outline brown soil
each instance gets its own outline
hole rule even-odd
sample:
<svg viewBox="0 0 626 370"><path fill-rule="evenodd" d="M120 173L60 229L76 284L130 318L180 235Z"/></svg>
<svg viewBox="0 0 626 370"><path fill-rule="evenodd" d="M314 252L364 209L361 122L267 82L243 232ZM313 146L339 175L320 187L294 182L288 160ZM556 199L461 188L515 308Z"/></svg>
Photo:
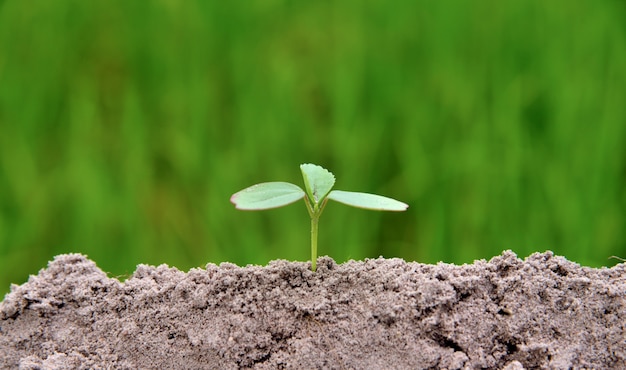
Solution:
<svg viewBox="0 0 626 370"><path fill-rule="evenodd" d="M0 368L41 369L92 368L195 369L295 369L554 368L626 368L626 264L600 269L585 268L547 252L519 260L511 251L489 260L466 265L408 263L398 259L376 259L338 264L328 257L320 258L318 272L312 274L307 263L275 261L266 266L239 267L226 263L184 272L163 265L156 267L141 265L125 283L109 277L90 260L79 254L61 255L23 285L15 286L0 304Z"/></svg>

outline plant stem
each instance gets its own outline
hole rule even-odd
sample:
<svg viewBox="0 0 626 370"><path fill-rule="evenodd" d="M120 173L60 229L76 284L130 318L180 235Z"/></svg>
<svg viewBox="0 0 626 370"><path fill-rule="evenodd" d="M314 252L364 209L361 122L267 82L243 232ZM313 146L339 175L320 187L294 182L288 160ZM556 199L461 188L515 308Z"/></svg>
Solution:
<svg viewBox="0 0 626 370"><path fill-rule="evenodd" d="M319 219L324 209L328 199L326 198L320 203L312 202L306 195L304 199L311 219L311 271L316 272L317 258L318 227Z"/></svg>
<svg viewBox="0 0 626 370"><path fill-rule="evenodd" d="M318 232L318 228L319 214L311 216L311 268L314 273L316 270L317 250Z"/></svg>

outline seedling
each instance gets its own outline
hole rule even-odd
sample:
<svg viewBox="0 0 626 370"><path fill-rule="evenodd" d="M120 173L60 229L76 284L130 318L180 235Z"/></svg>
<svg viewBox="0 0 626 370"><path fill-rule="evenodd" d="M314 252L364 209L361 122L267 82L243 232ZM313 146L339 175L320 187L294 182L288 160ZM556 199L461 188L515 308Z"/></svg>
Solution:
<svg viewBox="0 0 626 370"><path fill-rule="evenodd" d="M233 194L230 200L239 210L263 210L281 207L295 202L303 198L307 207L308 212L311 218L311 271L316 271L318 228L319 219L329 199L351 206L365 209L383 211L403 211L408 208L408 204L386 197L373 194L335 190L331 190L336 180L332 173L320 166L312 164L302 164L300 168L303 176L306 192L298 186L287 182L267 182L254 185Z"/></svg>

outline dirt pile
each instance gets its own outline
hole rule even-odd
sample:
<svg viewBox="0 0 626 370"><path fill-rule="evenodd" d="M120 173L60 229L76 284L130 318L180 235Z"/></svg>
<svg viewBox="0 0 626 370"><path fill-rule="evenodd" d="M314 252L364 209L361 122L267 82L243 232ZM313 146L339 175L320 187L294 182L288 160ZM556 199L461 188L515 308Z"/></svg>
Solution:
<svg viewBox="0 0 626 370"><path fill-rule="evenodd" d="M123 283L108 276L82 254L59 255L48 266L19 287L14 285L0 305L0 368L32 369L93 368L337 369L500 368L626 368L626 264L600 269L585 268L549 253L535 254L522 261L509 251L489 261L478 261L470 265L408 263L398 259L375 259L337 264L327 256L320 259L317 273L308 270L309 263L273 261L267 267L249 266L242 268L226 263L184 272L163 265L156 267L139 265L133 276Z"/></svg>

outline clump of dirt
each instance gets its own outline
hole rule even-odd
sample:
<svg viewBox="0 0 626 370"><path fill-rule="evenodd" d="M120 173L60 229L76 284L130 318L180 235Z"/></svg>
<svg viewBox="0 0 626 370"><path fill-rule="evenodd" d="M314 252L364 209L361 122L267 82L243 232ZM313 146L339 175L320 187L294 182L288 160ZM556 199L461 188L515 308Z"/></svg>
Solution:
<svg viewBox="0 0 626 370"><path fill-rule="evenodd" d="M309 271L309 263L274 261L265 266L206 265L206 269L193 269L186 273L164 265L156 267L141 265L125 283L109 277L91 261L81 254L60 255L22 286L14 285L0 304L0 368L41 369L144 368L295 369L542 368L626 368L626 264L598 269L582 267L550 252L519 259L508 250L488 262L481 260L469 265L407 263L399 259L374 259L337 264L328 257L320 258L317 273Z"/></svg>

